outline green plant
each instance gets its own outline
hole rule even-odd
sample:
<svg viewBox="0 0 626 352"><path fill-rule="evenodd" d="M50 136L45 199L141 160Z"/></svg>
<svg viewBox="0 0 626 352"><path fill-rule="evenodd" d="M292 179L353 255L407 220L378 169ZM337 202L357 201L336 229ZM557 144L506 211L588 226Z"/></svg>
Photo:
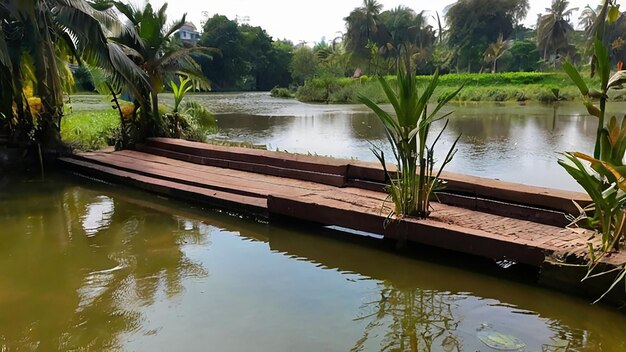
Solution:
<svg viewBox="0 0 626 352"><path fill-rule="evenodd" d="M626 117L620 125L613 115L605 125L606 106L609 90L621 87L626 81L626 71L619 71L611 76L609 51L603 41L605 23L612 21L606 17L615 6L606 0L598 17L598 27L594 41L594 64L591 72L597 72L601 81L599 89L590 89L574 66L567 62L563 66L565 71L579 89L588 113L598 119L596 138L593 156L578 152L569 152L563 153L564 158L559 160L559 164L581 185L592 200L592 204L585 208L580 207L580 215L572 218L572 223L591 229L600 234L601 243L599 248L594 248L593 243L589 244L590 255L589 268L586 278L607 273L593 274L594 270L603 258L612 251L618 250L626 232L626 167L623 163L626 147ZM626 269L623 268L609 291L626 276ZM598 106L593 102L599 101Z"/></svg>
<svg viewBox="0 0 626 352"><path fill-rule="evenodd" d="M274 97L285 98L293 98L293 95L288 88L282 88L277 86L277 87L272 88L270 92L270 96Z"/></svg>
<svg viewBox="0 0 626 352"><path fill-rule="evenodd" d="M208 134L217 130L217 124L214 115L206 108L197 102L193 101L184 104L182 111L188 123L188 128L184 129L183 138L190 140L206 142Z"/></svg>
<svg viewBox="0 0 626 352"><path fill-rule="evenodd" d="M180 103L187 93L192 89L193 89L193 85L189 77L185 77L179 76L180 84L177 85L175 81L170 81L170 86L173 92L174 98L174 105L173 112L177 114Z"/></svg>
<svg viewBox="0 0 626 352"><path fill-rule="evenodd" d="M437 103L436 108L429 112L427 105L438 83L439 71L437 70L425 90L419 94L415 76L407 73L408 70L400 68L397 75L397 91L395 91L383 77L378 79L395 112L395 116L391 115L366 96L360 96L359 100L370 108L378 117L383 124L397 163L397 173L391 174L386 168L386 163L383 151L379 149L372 149L382 165L390 179L390 183L387 188L395 209L390 213L388 218L407 216L427 217L430 212L430 201L434 191L442 186L442 182L439 178L442 170L452 159L456 151L456 145L460 137L456 139L445 157L439 170L435 171L434 148L446 127L447 122L429 147L427 143L432 123L451 114L449 113L438 118L438 112L446 104L461 90L462 86L442 99Z"/></svg>

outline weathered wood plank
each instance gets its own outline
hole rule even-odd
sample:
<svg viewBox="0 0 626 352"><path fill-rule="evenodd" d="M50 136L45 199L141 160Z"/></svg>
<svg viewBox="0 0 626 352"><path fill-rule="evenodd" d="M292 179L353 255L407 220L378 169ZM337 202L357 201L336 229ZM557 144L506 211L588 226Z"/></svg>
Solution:
<svg viewBox="0 0 626 352"><path fill-rule="evenodd" d="M345 175L324 173L311 171L288 168L252 162L237 161L201 156L148 146L142 145L138 145L137 150L142 152L174 159L203 165L219 167L268 175L303 180L340 187L343 187L346 183Z"/></svg>
<svg viewBox="0 0 626 352"><path fill-rule="evenodd" d="M59 158L59 161L64 164L70 169L91 176L103 179L133 186L153 193L211 205L241 212L245 212L257 215L267 216L267 203L266 198L249 197L241 195L182 184L145 176L112 168L73 158Z"/></svg>

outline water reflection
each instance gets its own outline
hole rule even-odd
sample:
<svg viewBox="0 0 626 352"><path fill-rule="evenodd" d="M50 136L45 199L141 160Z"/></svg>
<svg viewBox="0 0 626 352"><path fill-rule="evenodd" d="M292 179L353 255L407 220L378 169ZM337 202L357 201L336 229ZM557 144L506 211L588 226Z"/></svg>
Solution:
<svg viewBox="0 0 626 352"><path fill-rule="evenodd" d="M54 182L20 185L17 190L1 190L0 225L3 229L0 239L3 243L0 249L0 350L67 350L84 349L103 350L120 349L122 345L118 338L121 333L139 330L144 322L138 307L152 305L161 291L168 297L174 297L182 292L184 280L191 277L207 277L207 269L186 258L177 242L208 243L202 228L196 226L180 228L180 222L174 217L128 208L113 198L83 188Z"/></svg>
<svg viewBox="0 0 626 352"><path fill-rule="evenodd" d="M589 116L581 104L574 102L561 102L556 105L506 103L502 104L490 103L450 105L443 112L454 111L449 126L438 149L440 159L458 135L462 135L454 161L449 166L449 170L474 175L534 185L573 190L580 190L578 186L557 163L558 152L575 151L592 152L597 119ZM360 105L325 105L305 104L292 100L274 99L263 93L235 94L198 95L193 97L218 113L218 124L221 130L215 138L265 145L270 149L301 153L307 153L372 161L376 160L370 149L373 144L383 148L387 156L391 154L382 126L375 116ZM619 114L625 104L611 104L609 113Z"/></svg>
<svg viewBox="0 0 626 352"><path fill-rule="evenodd" d="M446 351L461 351L461 343L456 335L456 330L460 322L454 319L452 309L455 297L442 294L434 291L414 290L399 290L388 283L379 284L376 295L365 301L361 308L360 316L356 320L363 320L368 322L362 338L357 341L351 351L364 351L370 336L384 336L380 341L380 350L415 351L431 351L435 345Z"/></svg>
<svg viewBox="0 0 626 352"><path fill-rule="evenodd" d="M567 340L574 351L626 350L625 317L608 308L515 281L498 278L498 269L489 262L471 264L466 257L417 250L418 260L388 252L316 229L270 225L190 207L184 204L106 185L83 184L65 179L32 184L14 183L12 188L0 188L0 288L0 350L221 350L312 350L491 351L480 339L480 332L494 331L523 340L529 351L550 350L548 346Z"/></svg>

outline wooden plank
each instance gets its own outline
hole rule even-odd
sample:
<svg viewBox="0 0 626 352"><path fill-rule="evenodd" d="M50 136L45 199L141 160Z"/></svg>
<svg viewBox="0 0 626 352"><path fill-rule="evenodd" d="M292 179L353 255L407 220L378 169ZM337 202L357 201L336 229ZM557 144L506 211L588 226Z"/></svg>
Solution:
<svg viewBox="0 0 626 352"><path fill-rule="evenodd" d="M450 250L496 259L507 259L531 265L538 266L544 261L547 249L542 248L518 241L514 241L505 236L490 233L483 231L430 220L418 220L414 219L391 223L385 228L385 216L371 212L359 211L316 199L299 198L295 199L271 195L268 198L268 209L270 216L275 215L285 216L326 225L333 225L383 235L389 238L402 239Z"/></svg>
<svg viewBox="0 0 626 352"><path fill-rule="evenodd" d="M472 196L478 198L498 200L504 202L541 208L572 214L577 214L577 209L571 201L575 201L584 206L590 203L590 199L586 194L579 192L574 192L520 184L444 171L441 176L447 183L445 192ZM356 161L351 161L348 167L348 183L360 187L375 188L375 184L385 184L385 174L380 164ZM388 170L395 172L395 166L388 164Z"/></svg>
<svg viewBox="0 0 626 352"><path fill-rule="evenodd" d="M208 144L168 138L151 138L146 142L149 146L172 151L200 156L208 158L220 159L243 162L273 166L282 168L331 174L344 176L347 172L347 161L325 157L312 156L247 148L218 146Z"/></svg>
<svg viewBox="0 0 626 352"><path fill-rule="evenodd" d="M268 175L309 181L339 187L343 187L346 183L345 175L333 174L287 168L263 164L208 157L206 157L143 145L138 145L137 150L142 152L174 159L203 165L227 168L237 170L258 173Z"/></svg>
<svg viewBox="0 0 626 352"><path fill-rule="evenodd" d="M236 194L187 185L151 177L144 176L89 162L72 158L59 158L58 160L70 169L92 176L111 181L129 185L157 194L208 204L213 206L225 208L231 210L255 214L262 216L267 216L267 202L265 198L250 197Z"/></svg>
<svg viewBox="0 0 626 352"><path fill-rule="evenodd" d="M273 167L338 175L340 177L323 181L327 184L338 185L343 177L346 185L371 189L379 189L376 183L383 185L385 181L385 174L379 163L335 159L326 157L292 154L245 148L217 146L194 142L164 138L154 138L149 140L149 145L160 149L164 149L178 153L197 156L215 160L235 161L244 163L268 165ZM441 177L448 182L447 192L487 199L551 210L566 213L576 214L577 209L572 202L573 200L583 205L589 204L590 200L587 195L579 192L571 192L541 187L531 186L449 172L444 172ZM249 171L259 172L263 169L248 168ZM392 165L387 166L392 173L396 168ZM231 164L235 169L244 165ZM186 159L193 162L193 158Z"/></svg>
<svg viewBox="0 0 626 352"><path fill-rule="evenodd" d="M282 194L299 194L331 187L308 182L242 172L230 172L230 170L192 164L138 152L126 151L111 153L88 153L77 155L82 159L151 177L158 178L189 185L214 189L226 192L264 198L271 192Z"/></svg>

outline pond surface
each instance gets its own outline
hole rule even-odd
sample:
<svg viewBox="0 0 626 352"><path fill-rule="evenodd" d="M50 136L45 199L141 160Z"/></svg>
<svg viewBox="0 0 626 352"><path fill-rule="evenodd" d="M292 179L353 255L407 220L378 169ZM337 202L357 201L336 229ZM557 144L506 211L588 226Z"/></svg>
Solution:
<svg viewBox="0 0 626 352"><path fill-rule="evenodd" d="M557 163L558 153L566 151L579 151L592 154L597 124L595 117L589 117L582 103L562 102L557 105L548 105L536 103L518 104L476 103L448 106L443 112L455 111L449 118L449 124L436 151L440 161L459 134L458 153L446 169L461 173L533 185L570 190L580 190L579 186ZM371 146L382 148L388 157L392 156L382 125L366 107L358 105L338 105L304 104L295 100L271 98L268 93L201 94L192 96L218 114L219 134L211 138L265 145L268 149L300 153L308 153L376 162ZM626 109L625 103L608 105L611 111L621 117ZM440 121L431 133L433 138L443 125Z"/></svg>
<svg viewBox="0 0 626 352"><path fill-rule="evenodd" d="M203 209L129 189L60 175L41 182L0 178L0 351L31 351L80 350L101 351L369 351L388 350L411 351L497 351L506 346L525 346L524 351L558 351L553 347L569 343L570 351L626 351L626 316L606 307L506 278L493 264L467 262L465 257L426 250L411 257L380 250L363 241L350 241L321 229L272 225Z"/></svg>

